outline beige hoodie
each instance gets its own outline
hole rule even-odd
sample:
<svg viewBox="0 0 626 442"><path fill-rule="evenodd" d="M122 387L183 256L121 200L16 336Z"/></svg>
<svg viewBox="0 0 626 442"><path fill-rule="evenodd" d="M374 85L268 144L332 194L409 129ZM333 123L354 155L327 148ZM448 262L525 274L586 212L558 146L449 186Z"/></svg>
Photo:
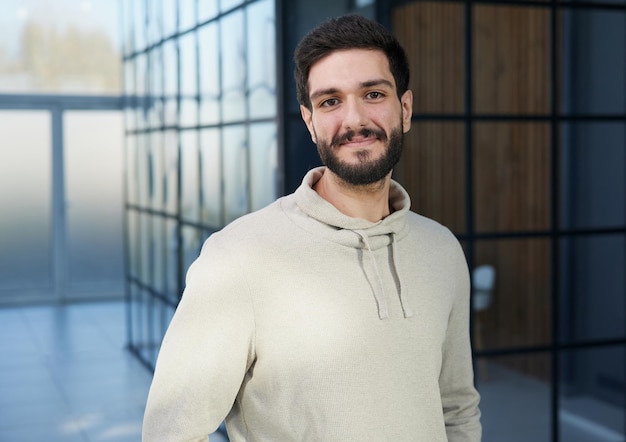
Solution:
<svg viewBox="0 0 626 442"><path fill-rule="evenodd" d="M203 441L225 418L231 442L252 441L385 441L396 442L481 441L479 397L474 387L469 335L469 276L463 252L455 237L443 226L409 211L409 195L393 181L389 200L395 212L377 223L345 216L311 189L325 169L320 168L309 171L298 191L257 212L242 217L208 239L200 255L188 271L186 290L163 341L145 413L143 441Z"/></svg>

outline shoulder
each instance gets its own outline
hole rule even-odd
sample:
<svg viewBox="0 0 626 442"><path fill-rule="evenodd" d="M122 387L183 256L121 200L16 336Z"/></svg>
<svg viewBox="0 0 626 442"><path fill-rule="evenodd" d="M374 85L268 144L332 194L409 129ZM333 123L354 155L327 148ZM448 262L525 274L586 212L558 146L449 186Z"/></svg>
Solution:
<svg viewBox="0 0 626 442"><path fill-rule="evenodd" d="M458 244L458 240L448 227L432 219L411 211L407 212L407 218L411 233L415 235L418 235L423 238L429 238L433 241L454 244Z"/></svg>

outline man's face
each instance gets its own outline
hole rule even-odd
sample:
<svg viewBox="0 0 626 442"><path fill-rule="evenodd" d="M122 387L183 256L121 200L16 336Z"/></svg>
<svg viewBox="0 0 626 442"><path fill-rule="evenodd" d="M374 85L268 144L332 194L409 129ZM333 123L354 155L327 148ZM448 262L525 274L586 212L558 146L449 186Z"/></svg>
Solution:
<svg viewBox="0 0 626 442"><path fill-rule="evenodd" d="M380 181L388 175L400 157L402 146L402 134L409 131L412 111L412 92L407 90L398 101L395 83L386 55L380 50L352 49L333 52L312 66L308 79L309 93L312 109L301 106L301 113L322 160L328 169L349 185L364 185Z"/></svg>

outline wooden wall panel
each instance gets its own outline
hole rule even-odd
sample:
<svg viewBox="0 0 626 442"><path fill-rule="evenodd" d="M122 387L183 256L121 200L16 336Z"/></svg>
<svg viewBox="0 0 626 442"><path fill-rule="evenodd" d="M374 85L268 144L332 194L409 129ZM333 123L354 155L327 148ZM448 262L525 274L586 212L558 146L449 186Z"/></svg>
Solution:
<svg viewBox="0 0 626 442"><path fill-rule="evenodd" d="M473 123L473 169L474 224L476 232L499 232L543 230L550 227L550 125L545 123L500 120ZM548 9L502 5L478 5L473 8L472 39L473 114L503 115L548 115L550 111L550 26ZM475 262L494 264L497 272L495 301L491 309L482 316L485 349L548 344L551 338L551 294L550 243L544 239L516 239L503 241L485 240L476 242ZM395 8L392 16L394 32L407 50L412 68L411 87L415 94L414 113L462 114L464 110L464 64L465 54L464 5L444 2L416 2ZM458 233L465 233L465 122L414 122L412 130L405 138L405 153L396 170L396 175L412 196L414 210L439 221ZM506 365L543 379L549 375L548 358L511 358Z"/></svg>

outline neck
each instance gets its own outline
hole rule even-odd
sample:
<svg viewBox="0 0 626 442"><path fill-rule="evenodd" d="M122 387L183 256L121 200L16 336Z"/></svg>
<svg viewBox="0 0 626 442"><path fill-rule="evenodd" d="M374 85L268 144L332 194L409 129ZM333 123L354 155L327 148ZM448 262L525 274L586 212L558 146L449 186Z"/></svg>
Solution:
<svg viewBox="0 0 626 442"><path fill-rule="evenodd" d="M358 186L347 183L334 174L327 168L320 179L314 184L313 189L323 198L329 202L345 215L352 217L364 219L373 222L378 222L390 214L389 195L391 176L391 172L381 181L367 185Z"/></svg>

